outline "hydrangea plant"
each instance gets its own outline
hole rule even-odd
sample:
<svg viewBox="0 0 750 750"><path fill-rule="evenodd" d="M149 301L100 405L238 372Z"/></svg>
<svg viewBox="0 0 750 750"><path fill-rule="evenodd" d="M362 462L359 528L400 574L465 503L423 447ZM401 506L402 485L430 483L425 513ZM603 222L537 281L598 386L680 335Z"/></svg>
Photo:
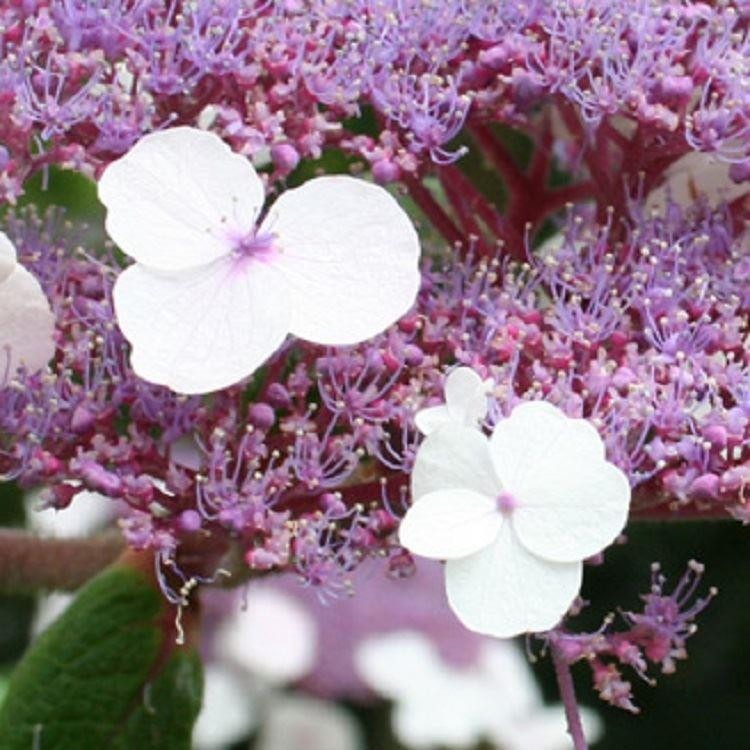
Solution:
<svg viewBox="0 0 750 750"><path fill-rule="evenodd" d="M64 513L92 491L118 519L118 534L50 541L12 530L3 532L0 580L4 588L76 589L114 560L20 663L0 712L0 746L82 747L80 737L121 746L188 747L199 696L200 597L209 589L287 573L328 601L354 594L357 568L378 560L384 577L406 579L423 565L420 555L445 560L449 604L467 628L503 638L527 633L530 650L552 657L575 750L588 747L569 668L584 663L602 700L637 711L628 671L650 681L653 668L672 673L713 590L698 596L703 567L694 560L673 589L656 565L642 607L587 633L579 624L589 564L607 564L609 544L625 545L628 526L644 520L725 519L748 523L750 419L750 246L746 227L750 170L750 5L742 0L657 3L647 0L12 0L0 9L0 477L37 497L37 505ZM30 183L70 169L94 182L106 211L106 239L59 211L29 206ZM70 683L99 673L88 692L100 697L94 723L69 708ZM65 657L64 667L51 671L50 653ZM102 669L87 670L89 645Z"/></svg>

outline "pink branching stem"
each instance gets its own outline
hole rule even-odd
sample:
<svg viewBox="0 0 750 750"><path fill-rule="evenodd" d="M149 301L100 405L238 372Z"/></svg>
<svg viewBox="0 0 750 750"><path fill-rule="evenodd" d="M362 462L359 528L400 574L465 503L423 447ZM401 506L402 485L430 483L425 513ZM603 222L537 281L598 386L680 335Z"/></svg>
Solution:
<svg viewBox="0 0 750 750"><path fill-rule="evenodd" d="M442 168L438 173L441 185L456 214L459 221L467 235L475 235L479 240L481 246L485 244L484 234L475 217L477 212L476 207L477 195L464 192L463 186L456 183L454 179L461 171L454 167L452 172Z"/></svg>
<svg viewBox="0 0 750 750"><path fill-rule="evenodd" d="M585 737L571 673L569 665L553 642L550 647L552 659L559 689L565 712L568 728L568 732L572 738L575 750L588 750L588 744Z"/></svg>
<svg viewBox="0 0 750 750"><path fill-rule="evenodd" d="M515 215L519 207L530 200L530 186L527 178L500 141L487 125L477 124L469 125L469 130L484 154L492 165L497 169L505 184L509 196L507 213L511 216Z"/></svg>
<svg viewBox="0 0 750 750"><path fill-rule="evenodd" d="M435 229L452 245L462 245L465 239L461 231L426 188L416 179L408 179L406 185L409 195L430 221Z"/></svg>
<svg viewBox="0 0 750 750"><path fill-rule="evenodd" d="M596 187L597 193L601 198L600 203L604 210L608 204L615 204L615 189L610 179L610 172L605 159L609 144L606 136L599 136L596 143L584 147L584 161ZM588 137L574 109L563 102L558 109L563 119L566 128L572 136L582 142Z"/></svg>
<svg viewBox="0 0 750 750"><path fill-rule="evenodd" d="M548 185L552 163L552 154L553 136L550 119L547 115L543 121L530 166L528 170L528 180L531 185L536 186L543 187Z"/></svg>
<svg viewBox="0 0 750 750"><path fill-rule="evenodd" d="M562 208L569 203L577 203L595 198L596 192L595 186L593 182L588 181L572 185L548 190L543 196L538 208L535 212L536 216L533 222L536 226L543 219L551 213Z"/></svg>
<svg viewBox="0 0 750 750"><path fill-rule="evenodd" d="M743 487L718 499L692 502L679 502L677 498L665 492L657 486L647 483L636 488L633 492L629 521L671 521L714 520L732 520L732 511L742 511L750 500L747 496L747 489Z"/></svg>
<svg viewBox="0 0 750 750"><path fill-rule="evenodd" d="M451 200L453 195L457 196L469 210L475 212L478 217L503 245L505 253L514 259L522 261L526 259L523 235L512 227L506 218L502 216L470 181L459 168L454 165L441 166L441 179ZM488 255L496 250L493 246L479 247L481 255Z"/></svg>
<svg viewBox="0 0 750 750"><path fill-rule="evenodd" d="M498 216L494 226L502 228L500 235L510 256L521 261L525 260L525 247L524 238L527 227L534 229L550 214L570 203L575 203L593 198L596 194L598 185L593 181L552 189L547 187L551 162L552 130L546 122L541 131L527 176L516 164L501 142L486 125L473 125L470 129L476 141L492 164L496 167L504 181L509 193L507 217Z"/></svg>

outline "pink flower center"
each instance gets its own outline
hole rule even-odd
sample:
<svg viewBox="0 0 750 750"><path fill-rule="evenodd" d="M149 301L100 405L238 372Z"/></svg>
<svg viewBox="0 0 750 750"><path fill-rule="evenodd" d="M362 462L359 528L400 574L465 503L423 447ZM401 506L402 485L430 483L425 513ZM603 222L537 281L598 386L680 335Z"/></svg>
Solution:
<svg viewBox="0 0 750 750"><path fill-rule="evenodd" d="M518 503L515 497L510 492L503 491L496 497L496 506L498 510L502 515L507 516L511 514L514 509L518 507Z"/></svg>
<svg viewBox="0 0 750 750"><path fill-rule="evenodd" d="M232 254L235 259L240 262L245 261L250 259L262 262L268 262L273 260L277 253L277 249L274 244L274 235L270 233L255 234L254 232L244 236L232 238Z"/></svg>

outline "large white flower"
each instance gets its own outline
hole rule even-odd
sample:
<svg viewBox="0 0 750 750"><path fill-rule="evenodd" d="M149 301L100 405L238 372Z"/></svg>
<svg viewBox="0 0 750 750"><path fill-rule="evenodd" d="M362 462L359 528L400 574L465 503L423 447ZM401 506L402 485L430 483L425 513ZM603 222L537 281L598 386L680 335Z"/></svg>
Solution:
<svg viewBox="0 0 750 750"><path fill-rule="evenodd" d="M549 629L564 615L581 587L583 560L607 547L625 526L631 490L625 474L605 459L603 443L595 428L583 419L571 419L553 405L538 401L523 403L497 425L490 439L477 430L450 421L429 435L418 450L412 475L412 495L414 502L401 523L400 538L404 547L421 556L446 560L446 586L449 603L459 618L471 630L499 637Z"/></svg>
<svg viewBox="0 0 750 750"><path fill-rule="evenodd" d="M484 380L470 367L458 367L450 372L446 378L444 386L445 396L445 404L424 408L415 414L415 425L426 436L442 425L452 421L471 427L477 427L487 414L487 398L492 386L492 379Z"/></svg>
<svg viewBox="0 0 750 750"><path fill-rule="evenodd" d="M17 260L15 247L4 233L0 232L0 387L5 386L21 364L31 373L45 366L54 353L54 317L47 299L38 282Z"/></svg>
<svg viewBox="0 0 750 750"><path fill-rule="evenodd" d="M103 172L98 193L107 210L106 228L112 238L136 263L121 273L114 287L115 312L122 331L133 346L132 366L141 377L184 393L202 393L228 386L249 375L280 346L289 333L319 344L346 345L370 338L398 319L413 304L419 285L419 241L411 221L387 191L368 182L346 176L319 177L280 195L258 227L264 200L263 183L248 160L232 152L216 135L196 129L180 127L147 135Z"/></svg>

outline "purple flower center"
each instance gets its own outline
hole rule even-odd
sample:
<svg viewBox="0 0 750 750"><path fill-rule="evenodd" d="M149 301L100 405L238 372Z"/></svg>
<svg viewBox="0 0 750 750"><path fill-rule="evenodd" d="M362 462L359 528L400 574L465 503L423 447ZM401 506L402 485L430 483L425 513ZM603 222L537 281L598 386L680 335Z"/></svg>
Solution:
<svg viewBox="0 0 750 750"><path fill-rule="evenodd" d="M251 258L262 261L270 261L276 254L276 249L274 245L274 235L267 233L256 234L254 232L238 238L232 238L233 249L232 252L235 257L240 258Z"/></svg>
<svg viewBox="0 0 750 750"><path fill-rule="evenodd" d="M518 506L518 501L511 493L504 491L496 497L496 506L498 511L504 516L510 515Z"/></svg>

